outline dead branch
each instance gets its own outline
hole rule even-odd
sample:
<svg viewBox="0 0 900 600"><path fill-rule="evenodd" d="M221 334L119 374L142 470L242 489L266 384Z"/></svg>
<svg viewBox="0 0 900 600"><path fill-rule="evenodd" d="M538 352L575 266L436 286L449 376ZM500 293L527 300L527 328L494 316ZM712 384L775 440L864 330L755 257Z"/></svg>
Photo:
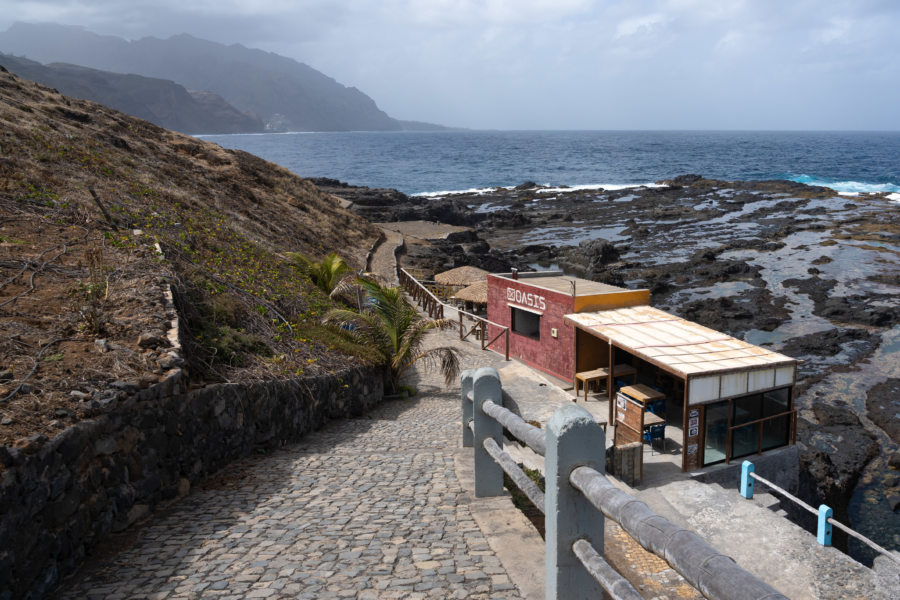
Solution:
<svg viewBox="0 0 900 600"><path fill-rule="evenodd" d="M37 370L40 364L44 352L53 345L65 341L69 341L75 338L57 338L44 345L33 360L34 364L30 371L22 380L15 389L6 396L0 400L0 402L4 402L8 401L18 393L22 387L33 375Z"/></svg>
<svg viewBox="0 0 900 600"><path fill-rule="evenodd" d="M90 193L93 199L102 212L107 222L112 228L114 231L118 232L119 230L116 223L111 216L99 198L93 187L94 186L88 186L88 190Z"/></svg>

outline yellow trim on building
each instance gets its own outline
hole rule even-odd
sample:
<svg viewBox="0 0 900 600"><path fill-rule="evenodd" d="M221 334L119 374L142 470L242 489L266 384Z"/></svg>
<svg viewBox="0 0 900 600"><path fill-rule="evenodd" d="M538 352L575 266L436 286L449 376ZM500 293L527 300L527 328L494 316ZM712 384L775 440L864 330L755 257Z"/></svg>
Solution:
<svg viewBox="0 0 900 600"><path fill-rule="evenodd" d="M640 289L638 290L626 290L586 296L576 296L574 299L574 313L599 311L620 308L648 305L650 300L650 292L646 289Z"/></svg>

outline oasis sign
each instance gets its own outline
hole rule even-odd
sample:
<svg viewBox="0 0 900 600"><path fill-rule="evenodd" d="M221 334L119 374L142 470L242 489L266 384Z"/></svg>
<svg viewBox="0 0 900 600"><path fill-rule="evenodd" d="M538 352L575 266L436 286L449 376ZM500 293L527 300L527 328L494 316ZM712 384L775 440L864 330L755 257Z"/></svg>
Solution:
<svg viewBox="0 0 900 600"><path fill-rule="evenodd" d="M546 305L545 298L536 294L524 292L518 289L507 287L507 300L519 304L541 310L546 310Z"/></svg>

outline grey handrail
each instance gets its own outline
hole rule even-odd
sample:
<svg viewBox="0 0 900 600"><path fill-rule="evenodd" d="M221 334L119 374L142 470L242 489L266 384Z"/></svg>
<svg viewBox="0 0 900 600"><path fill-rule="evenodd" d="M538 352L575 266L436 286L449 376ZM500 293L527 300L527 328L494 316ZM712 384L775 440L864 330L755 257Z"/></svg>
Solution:
<svg viewBox="0 0 900 600"><path fill-rule="evenodd" d="M518 439L524 443L531 449L538 454L542 456L546 455L546 444L544 431L526 422L520 417L514 413L503 407L498 405L491 401L486 401L482 407L483 412L497 421Z"/></svg>
<svg viewBox="0 0 900 600"><path fill-rule="evenodd" d="M654 512L644 503L613 486L604 475L589 467L578 467L571 472L569 480L597 509L617 523L646 549L661 557L689 583L711 600L761 600L788 599L784 595L735 563L732 558L719 552L694 532L672 523Z"/></svg>
<svg viewBox="0 0 900 600"><path fill-rule="evenodd" d="M573 543L573 551L586 570L598 581L614 600L643 600L643 598L631 584L631 583L615 570L596 550L587 540L581 539Z"/></svg>
<svg viewBox="0 0 900 600"><path fill-rule="evenodd" d="M605 432L587 411L575 405L566 405L557 410L543 429L529 425L521 417L502 407L502 389L498 372L490 367L466 372L461 376L461 401L463 428L463 446L474 449L475 497L480 498L504 495L503 473L507 474L516 485L546 517L545 586L547 600L601 596L604 590L616 600L638 600L634 588L601 557L604 539L604 516L616 522L644 548L662 558L691 585L712 600L787 600L785 596L714 548L695 533L656 514L647 505L617 488L604 475ZM545 457L545 492L540 489L502 448L504 427L528 446Z"/></svg>
<svg viewBox="0 0 900 600"><path fill-rule="evenodd" d="M511 479L516 485L542 513L545 513L545 494L540 489L535 482L530 479L518 466L509 454L501 449L497 443L492 439L488 438L483 443L485 449L488 453Z"/></svg>

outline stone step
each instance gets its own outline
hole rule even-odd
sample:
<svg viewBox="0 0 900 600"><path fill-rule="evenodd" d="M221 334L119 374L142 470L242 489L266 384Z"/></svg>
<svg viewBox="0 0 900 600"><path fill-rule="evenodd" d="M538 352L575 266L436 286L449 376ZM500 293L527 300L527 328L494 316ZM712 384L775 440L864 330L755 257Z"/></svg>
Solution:
<svg viewBox="0 0 900 600"><path fill-rule="evenodd" d="M772 509L780 504L780 499L771 493L765 492L760 493L756 491L753 495L753 499L759 504L766 508Z"/></svg>

